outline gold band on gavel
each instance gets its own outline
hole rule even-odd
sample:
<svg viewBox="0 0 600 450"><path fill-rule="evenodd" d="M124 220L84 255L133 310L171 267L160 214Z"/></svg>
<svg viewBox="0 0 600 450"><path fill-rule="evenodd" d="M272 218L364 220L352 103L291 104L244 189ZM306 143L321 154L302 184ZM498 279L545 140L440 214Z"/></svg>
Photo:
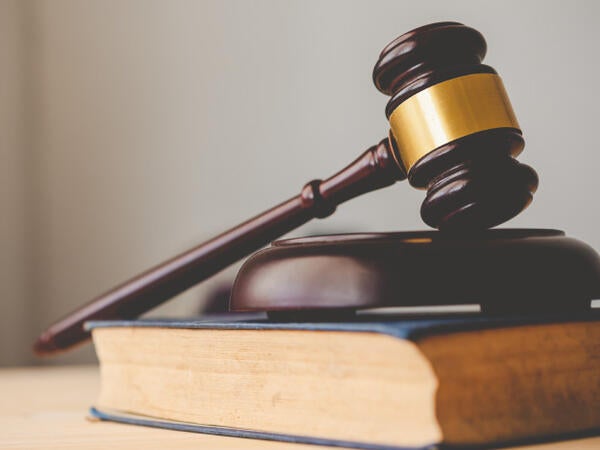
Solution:
<svg viewBox="0 0 600 450"><path fill-rule="evenodd" d="M408 98L393 111L389 119L392 133L396 141L400 157L407 172L421 158L436 148L462 137L482 131L497 128L511 128L520 129L501 79L497 74L485 73L477 73L454 78L429 87Z"/></svg>

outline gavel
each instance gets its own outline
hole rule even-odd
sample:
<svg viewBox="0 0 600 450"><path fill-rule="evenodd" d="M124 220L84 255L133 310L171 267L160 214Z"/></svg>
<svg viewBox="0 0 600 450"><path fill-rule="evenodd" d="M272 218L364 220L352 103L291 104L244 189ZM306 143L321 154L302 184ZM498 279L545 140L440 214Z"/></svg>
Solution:
<svg viewBox="0 0 600 450"><path fill-rule="evenodd" d="M384 48L374 68L373 79L378 90L391 97L385 109L391 129L388 137L368 149L348 166L327 179L309 181L298 195L199 245L143 273L89 302L53 325L39 337L34 346L37 354L48 354L67 349L90 337L83 324L89 320L128 319L136 317L211 276L282 235L313 219L330 216L339 204L365 193L388 186L405 179L415 188L427 190L421 206L421 217L426 224L445 232L466 232L482 230L501 224L518 214L529 205L539 182L535 170L514 159L524 148L523 137L501 79L493 68L481 63L486 53L486 41L477 30L455 22L440 22L420 27L400 36Z"/></svg>

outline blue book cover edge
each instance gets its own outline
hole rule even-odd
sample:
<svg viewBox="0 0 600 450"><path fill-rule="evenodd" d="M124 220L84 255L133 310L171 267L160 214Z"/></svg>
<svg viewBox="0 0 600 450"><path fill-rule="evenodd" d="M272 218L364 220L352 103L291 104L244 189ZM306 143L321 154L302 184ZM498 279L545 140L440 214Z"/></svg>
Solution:
<svg viewBox="0 0 600 450"><path fill-rule="evenodd" d="M200 425L183 422L168 421L125 414L108 412L92 407L89 415L101 420L148 427L221 436L239 438L263 440L291 443L366 450L440 450L439 446L434 444L421 447L405 447L381 445L362 442L346 441L306 436L283 434L216 426Z"/></svg>
<svg viewBox="0 0 600 450"><path fill-rule="evenodd" d="M600 320L600 309L581 312L552 314L518 315L491 316L482 314L459 314L435 316L358 316L354 319L337 322L277 322L265 319L244 319L247 315L237 319L235 314L231 319L224 318L222 314L217 320L206 317L191 319L148 319L126 320L92 321L86 323L85 328L90 331L96 328L119 327L181 328L188 329L264 330L340 331L345 332L371 332L389 335L397 338L414 340L424 336L464 331L541 324L580 321L593 321Z"/></svg>

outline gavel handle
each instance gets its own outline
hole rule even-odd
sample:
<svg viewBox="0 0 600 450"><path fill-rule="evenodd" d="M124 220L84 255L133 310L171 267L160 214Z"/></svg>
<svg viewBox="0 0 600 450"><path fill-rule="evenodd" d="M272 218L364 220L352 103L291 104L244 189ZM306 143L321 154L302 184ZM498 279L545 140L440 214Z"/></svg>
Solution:
<svg viewBox="0 0 600 450"><path fill-rule="evenodd" d="M34 346L35 353L48 354L67 349L89 338L89 333L84 328L84 322L91 320L130 319L157 306L177 294L206 279L282 235L317 217L327 217L335 211L336 205L361 194L387 186L406 177L404 172L395 161L387 139L370 148L344 169L324 181L314 180L305 185L300 194L188 251L173 258L141 274L91 301L52 325L39 337Z"/></svg>

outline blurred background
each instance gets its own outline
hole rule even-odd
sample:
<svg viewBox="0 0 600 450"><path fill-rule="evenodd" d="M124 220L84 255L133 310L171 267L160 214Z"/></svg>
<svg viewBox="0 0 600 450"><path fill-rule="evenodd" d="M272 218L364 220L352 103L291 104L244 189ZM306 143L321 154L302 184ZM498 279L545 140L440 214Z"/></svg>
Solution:
<svg viewBox="0 0 600 450"><path fill-rule="evenodd" d="M486 62L496 68L503 78L528 143L521 158L540 173L540 188L531 207L505 226L560 228L600 249L598 120L600 116L600 63L598 58L600 3L592 1L360 1L158 1L0 0L0 365L78 362L94 359L90 345L57 359L36 361L29 348L36 335L53 320L119 282L299 192L306 180L330 175L388 133L384 110L386 99L372 85L371 72L380 50L397 35L431 21L456 20L479 29L489 42ZM423 229L418 211L423 195L404 183L360 198L340 207L331 219L309 223L293 235L345 231ZM207 296L234 277L235 267L152 312L156 315L189 316L200 311Z"/></svg>

